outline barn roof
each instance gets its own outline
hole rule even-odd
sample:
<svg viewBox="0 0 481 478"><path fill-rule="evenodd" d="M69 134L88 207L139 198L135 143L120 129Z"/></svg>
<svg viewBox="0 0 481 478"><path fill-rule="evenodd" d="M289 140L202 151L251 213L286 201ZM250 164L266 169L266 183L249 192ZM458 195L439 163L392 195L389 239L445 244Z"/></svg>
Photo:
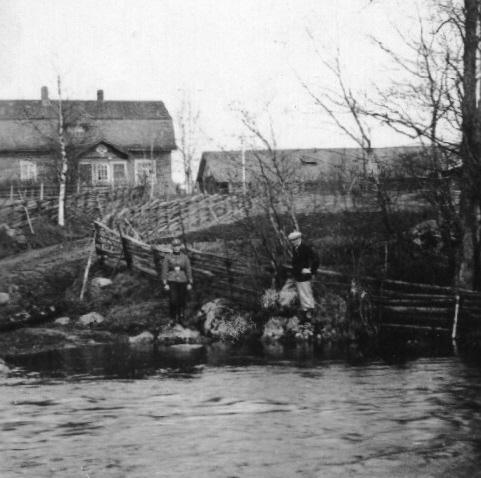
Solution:
<svg viewBox="0 0 481 478"><path fill-rule="evenodd" d="M162 101L62 101L62 107L67 125L83 126L88 125L92 142L102 139L127 149L150 149L170 151L176 148L172 119ZM58 102L53 100L0 100L0 151L48 150L55 132L58 110Z"/></svg>
<svg viewBox="0 0 481 478"><path fill-rule="evenodd" d="M310 149L285 149L272 151L262 150L251 150L245 151L245 164L246 178L248 182L261 173L261 165L272 164L272 158L274 154L278 164L295 174L297 178L305 181L316 180L325 175L334 174L342 168L352 171L358 171L362 169L365 156L361 148L312 148ZM242 170L242 151L207 151L202 154L197 180L200 182L209 177L219 182L233 182L241 180ZM402 155L410 155L420 153L422 149L416 146L402 146L400 147L376 148L374 152L377 160L385 164L391 164Z"/></svg>

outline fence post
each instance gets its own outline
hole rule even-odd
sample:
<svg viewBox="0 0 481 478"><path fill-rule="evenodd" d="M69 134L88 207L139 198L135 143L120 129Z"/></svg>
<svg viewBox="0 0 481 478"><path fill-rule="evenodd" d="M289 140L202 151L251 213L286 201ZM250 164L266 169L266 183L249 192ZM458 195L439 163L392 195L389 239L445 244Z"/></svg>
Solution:
<svg viewBox="0 0 481 478"><path fill-rule="evenodd" d="M43 201L44 197L44 185L43 180L40 185L40 200Z"/></svg>
<svg viewBox="0 0 481 478"><path fill-rule="evenodd" d="M102 249L101 234L101 228L99 223L95 222L94 223L95 233L94 238L95 244L95 248L100 264L103 265L105 261L105 259L104 254Z"/></svg>
<svg viewBox="0 0 481 478"><path fill-rule="evenodd" d="M11 184L10 189L10 201L13 201L14 193L14 189L13 184Z"/></svg>
<svg viewBox="0 0 481 478"><path fill-rule="evenodd" d="M127 266L130 270L132 267L132 256L129 250L128 245L128 240L123 235L120 226L118 226L118 230L122 246L124 257L126 261Z"/></svg>
<svg viewBox="0 0 481 478"><path fill-rule="evenodd" d="M162 259L155 245L152 245L151 248L153 259L155 269L158 277L161 278L162 264Z"/></svg>
<svg viewBox="0 0 481 478"><path fill-rule="evenodd" d="M452 340L456 341L457 335L458 319L459 315L460 299L460 295L456 293L455 302L455 306L453 322L452 332L451 336Z"/></svg>

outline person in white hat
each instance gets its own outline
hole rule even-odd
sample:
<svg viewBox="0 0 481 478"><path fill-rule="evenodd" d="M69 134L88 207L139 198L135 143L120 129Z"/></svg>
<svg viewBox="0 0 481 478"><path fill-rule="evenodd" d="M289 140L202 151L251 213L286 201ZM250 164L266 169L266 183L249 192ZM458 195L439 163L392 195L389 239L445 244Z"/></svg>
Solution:
<svg viewBox="0 0 481 478"><path fill-rule="evenodd" d="M193 279L191 265L188 256L181 251L181 241L175 237L172 242L172 253L166 255L162 264L162 279L164 286L164 290L169 292L170 317L172 322L178 322L183 325L187 295L187 291L192 289Z"/></svg>
<svg viewBox="0 0 481 478"><path fill-rule="evenodd" d="M301 232L297 231L293 231L287 236L293 247L292 266L292 271L298 294L301 308L305 319L312 320L312 313L315 305L311 281L319 266L319 258L316 252L309 246L303 242Z"/></svg>

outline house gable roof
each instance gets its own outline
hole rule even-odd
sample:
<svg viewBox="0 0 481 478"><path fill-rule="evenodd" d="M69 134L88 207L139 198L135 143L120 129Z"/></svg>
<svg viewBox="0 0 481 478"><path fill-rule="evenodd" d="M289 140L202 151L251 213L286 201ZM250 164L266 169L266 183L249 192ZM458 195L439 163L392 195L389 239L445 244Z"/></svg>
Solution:
<svg viewBox="0 0 481 478"><path fill-rule="evenodd" d="M143 150L170 151L176 148L172 119L163 103L158 101L83 101L62 101L62 107L67 123L86 126L90 129L89 141L95 143L102 139L128 150ZM40 100L0 100L0 151L45 151L51 149L55 137L59 102L51 100L44 102Z"/></svg>
<svg viewBox="0 0 481 478"><path fill-rule="evenodd" d="M105 140L101 140L85 148L80 150L76 156L77 158L81 158L88 155L96 150L100 145L104 145L107 149L107 150L112 152L118 157L122 158L127 159L129 155L128 151Z"/></svg>

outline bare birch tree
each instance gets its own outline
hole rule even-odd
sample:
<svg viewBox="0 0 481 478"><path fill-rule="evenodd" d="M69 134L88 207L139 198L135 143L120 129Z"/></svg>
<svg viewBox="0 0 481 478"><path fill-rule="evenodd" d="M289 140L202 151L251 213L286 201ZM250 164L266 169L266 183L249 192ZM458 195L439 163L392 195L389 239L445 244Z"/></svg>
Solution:
<svg viewBox="0 0 481 478"><path fill-rule="evenodd" d="M178 148L181 154L183 171L185 180L185 185L187 194L192 194L195 179L193 176L193 169L195 160L198 153L198 144L200 132L200 111L194 106L191 98L184 92L176 118L177 129L178 133L177 136L178 140L177 142Z"/></svg>

